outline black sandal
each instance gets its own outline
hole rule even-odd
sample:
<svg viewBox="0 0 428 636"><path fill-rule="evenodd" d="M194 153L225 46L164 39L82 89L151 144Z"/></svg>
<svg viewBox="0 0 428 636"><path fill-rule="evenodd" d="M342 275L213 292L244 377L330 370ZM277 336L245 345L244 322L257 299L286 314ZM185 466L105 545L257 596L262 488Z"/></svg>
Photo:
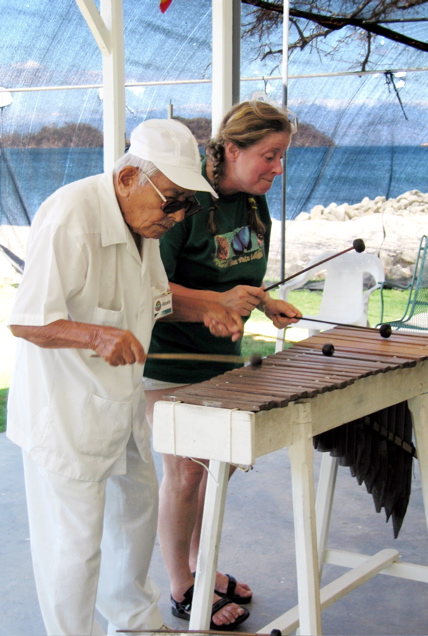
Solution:
<svg viewBox="0 0 428 636"><path fill-rule="evenodd" d="M177 601L171 596L172 605L171 610L172 614L177 617L185 620L190 621L190 616L192 605L194 589L193 585L185 592L183 601ZM211 619L210 626L210 630L221 631L228 631L233 630L238 625L244 622L250 615L249 611L244 607L244 612L241 616L237 617L233 623L224 625L217 625ZM211 617L222 608L231 603L232 601L227 598L222 598L212 605Z"/></svg>
<svg viewBox="0 0 428 636"><path fill-rule="evenodd" d="M252 596L244 597L240 595L235 594L236 587L237 583L236 579L232 575L226 574L225 575L228 579L228 584L226 593L223 593L215 589L215 594L223 598L227 598L231 601L241 605L249 603L252 601Z"/></svg>
<svg viewBox="0 0 428 636"><path fill-rule="evenodd" d="M243 604L247 604L252 602L252 596L244 597L235 593L237 582L236 578L228 574L224 574L228 579L228 584L227 588L226 593L221 592L215 588L214 593L223 598L228 598L232 602L242 605ZM193 572L193 576L195 577L197 573Z"/></svg>

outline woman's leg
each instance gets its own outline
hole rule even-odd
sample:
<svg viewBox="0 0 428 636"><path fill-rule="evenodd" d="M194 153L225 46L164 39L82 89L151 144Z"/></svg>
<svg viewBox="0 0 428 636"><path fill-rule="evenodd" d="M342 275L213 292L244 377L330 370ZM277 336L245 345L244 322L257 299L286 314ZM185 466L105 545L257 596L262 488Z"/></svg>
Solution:
<svg viewBox="0 0 428 636"><path fill-rule="evenodd" d="M160 490L160 504L158 526L158 535L163 556L169 573L172 597L176 601L183 601L185 592L195 583L189 564L191 540L198 512L198 497L199 487L205 468L189 459L176 457L171 455L163 455L163 461L164 473ZM233 624L239 616L243 615L243 609L234 603L230 603L215 613L212 620L216 625ZM212 602L217 602L221 598L215 594Z"/></svg>
<svg viewBox="0 0 428 636"><path fill-rule="evenodd" d="M198 495L198 505L194 527L191 539L189 562L191 571L195 573L199 549L202 523L207 479L207 471L205 471L200 483ZM224 594L228 591L229 578L221 572L216 572L216 580L215 589ZM234 594L243 598L252 598L252 592L249 586L245 583L237 581ZM231 466L230 469L229 479L236 470L236 466Z"/></svg>
<svg viewBox="0 0 428 636"><path fill-rule="evenodd" d="M195 583L190 565L190 556L192 537L196 524L199 535L203 509L199 501L200 485L206 478L206 471L203 466L187 458L178 457L171 455L163 455L163 476L160 489L158 533L162 553L170 577L171 595L177 601L183 601L184 593ZM230 604L219 610L212 619L219 625L233 623L242 613L242 609L235 604ZM152 425L153 410L154 404L166 392L165 388L145 392L147 402L146 407L146 414L148 421ZM180 387L176 387L166 391L171 393ZM220 574L219 578L227 580L226 576ZM214 602L220 599L215 595ZM199 537L197 541L199 547Z"/></svg>

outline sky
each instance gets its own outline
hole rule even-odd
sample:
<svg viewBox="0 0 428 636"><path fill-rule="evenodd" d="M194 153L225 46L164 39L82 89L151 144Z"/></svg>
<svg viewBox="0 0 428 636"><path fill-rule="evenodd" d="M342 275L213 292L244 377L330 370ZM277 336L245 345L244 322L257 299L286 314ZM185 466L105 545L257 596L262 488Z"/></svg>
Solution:
<svg viewBox="0 0 428 636"><path fill-rule="evenodd" d="M293 51L289 57L288 107L297 112L300 120L313 124L341 145L386 144L418 145L428 141L428 72L410 72L400 77L393 75L393 85L382 71L395 69L428 67L428 54L415 51L379 38L373 48L371 68L381 71L378 75L307 79L294 79L295 75L337 73L356 69L359 51L351 38L333 54L344 33L340 32L322 42L320 51ZM74 0L0 0L0 84L7 89L12 88L99 84L102 80L102 57ZM123 0L125 49L126 82L176 81L186 79L210 80L211 75L211 0L175 0L164 14L160 13L158 0ZM102 127L102 104L98 89L12 92L13 104L1 109L2 133L37 131L43 125L59 125L71 121L80 121ZM131 128L145 117L167 116L168 103L174 104L174 114L186 117L211 115L211 87L209 83L127 88L127 127ZM281 74L280 60L261 62L256 42L245 39L241 46L241 78L258 77L259 81L242 81L241 100L260 96L281 104L283 92L282 80L270 79ZM405 27L408 32L421 40L427 23ZM282 30L272 36L273 47L282 44ZM242 5L242 23L247 21L251 7Z"/></svg>

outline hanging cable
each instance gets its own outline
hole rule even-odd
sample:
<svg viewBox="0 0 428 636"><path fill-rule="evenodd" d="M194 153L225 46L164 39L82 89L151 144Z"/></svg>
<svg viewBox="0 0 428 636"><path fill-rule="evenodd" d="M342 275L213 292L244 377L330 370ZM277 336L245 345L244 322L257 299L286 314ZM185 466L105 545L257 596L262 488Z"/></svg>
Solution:
<svg viewBox="0 0 428 636"><path fill-rule="evenodd" d="M397 87L396 88L394 77L392 72L390 71L385 71L385 73L384 73L389 92L391 91L390 90L391 84L394 90L401 108L401 109L406 120L408 120L408 118L405 112L399 93Z"/></svg>

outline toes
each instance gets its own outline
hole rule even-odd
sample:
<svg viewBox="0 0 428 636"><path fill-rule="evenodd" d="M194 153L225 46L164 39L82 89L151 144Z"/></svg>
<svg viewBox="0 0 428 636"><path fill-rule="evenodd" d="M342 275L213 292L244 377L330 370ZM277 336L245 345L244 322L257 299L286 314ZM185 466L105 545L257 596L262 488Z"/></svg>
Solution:
<svg viewBox="0 0 428 636"><path fill-rule="evenodd" d="M252 592L250 587L247 584L243 583L237 582L235 590L235 594L245 597L247 596L251 596Z"/></svg>
<svg viewBox="0 0 428 636"><path fill-rule="evenodd" d="M212 618L213 622L217 625L224 625L233 624L245 611L238 605L234 603L230 603L222 608L214 614Z"/></svg>

